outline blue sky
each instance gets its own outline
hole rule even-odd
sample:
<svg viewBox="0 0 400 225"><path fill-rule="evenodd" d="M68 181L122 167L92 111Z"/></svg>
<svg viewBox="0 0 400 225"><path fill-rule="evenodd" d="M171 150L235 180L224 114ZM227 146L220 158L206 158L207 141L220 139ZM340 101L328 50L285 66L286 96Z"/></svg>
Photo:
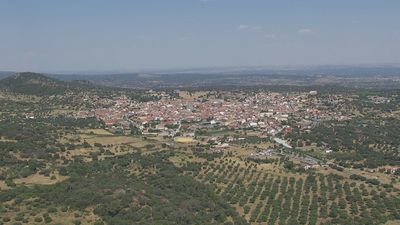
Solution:
<svg viewBox="0 0 400 225"><path fill-rule="evenodd" d="M0 0L0 70L35 71L96 71L109 70L132 71L148 69L168 69L228 66L279 65L361 64L400 63L400 1L396 0L205 0L37 0Z"/></svg>

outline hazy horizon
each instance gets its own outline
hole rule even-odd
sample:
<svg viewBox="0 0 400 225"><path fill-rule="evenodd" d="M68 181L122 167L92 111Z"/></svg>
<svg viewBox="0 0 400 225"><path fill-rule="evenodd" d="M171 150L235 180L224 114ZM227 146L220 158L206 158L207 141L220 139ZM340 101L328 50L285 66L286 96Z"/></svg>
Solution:
<svg viewBox="0 0 400 225"><path fill-rule="evenodd" d="M357 65L396 64L400 63L400 13L400 2L393 0L383 2L370 0L338 1L331 2L314 0L298 2L286 0L282 1L206 0L172 0L167 2L158 0L110 1L52 1L48 0L28 1L5 0L0 3L0 26L2 30L0 37L0 71L66 72L99 71L120 71L125 72L246 67L345 65Z"/></svg>

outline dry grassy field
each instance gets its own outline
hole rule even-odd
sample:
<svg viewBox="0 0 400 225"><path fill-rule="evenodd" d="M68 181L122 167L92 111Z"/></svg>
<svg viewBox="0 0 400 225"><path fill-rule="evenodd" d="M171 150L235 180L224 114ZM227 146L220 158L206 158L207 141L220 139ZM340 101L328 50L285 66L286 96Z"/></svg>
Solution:
<svg viewBox="0 0 400 225"><path fill-rule="evenodd" d="M19 178L14 180L14 183L19 184L32 185L36 184L41 185L50 185L55 184L59 182L61 182L69 178L66 176L61 176L60 174L56 173L54 173L49 176L47 176L36 173L25 178Z"/></svg>

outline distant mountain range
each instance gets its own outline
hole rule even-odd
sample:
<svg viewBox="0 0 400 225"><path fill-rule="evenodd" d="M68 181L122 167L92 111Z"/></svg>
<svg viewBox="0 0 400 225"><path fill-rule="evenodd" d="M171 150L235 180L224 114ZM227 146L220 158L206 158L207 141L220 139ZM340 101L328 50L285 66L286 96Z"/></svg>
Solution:
<svg viewBox="0 0 400 225"><path fill-rule="evenodd" d="M16 74L16 72L6 71L0 71L0 79L6 78L7 77L12 76Z"/></svg>
<svg viewBox="0 0 400 225"><path fill-rule="evenodd" d="M341 66L324 66L302 67L278 67L274 68L258 67L248 67L226 68L202 69L181 70L169 71L156 71L143 73L93 74L44 74L47 76L56 79L64 81L84 80L97 85L128 88L134 88L145 89L150 88L154 89L163 88L190 88L232 86L260 86L283 85L295 85L299 86L314 85L334 85L346 87L381 88L400 88L400 65L394 64L395 65ZM0 78L16 75L16 72L0 72Z"/></svg>

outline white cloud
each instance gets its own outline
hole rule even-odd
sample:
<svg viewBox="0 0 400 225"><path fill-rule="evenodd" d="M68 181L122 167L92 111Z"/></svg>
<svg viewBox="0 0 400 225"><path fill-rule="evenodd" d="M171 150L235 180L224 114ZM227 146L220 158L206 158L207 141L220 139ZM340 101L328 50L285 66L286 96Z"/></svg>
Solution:
<svg viewBox="0 0 400 225"><path fill-rule="evenodd" d="M249 28L249 26L247 25L239 25L238 28L240 30L244 30Z"/></svg>
<svg viewBox="0 0 400 225"><path fill-rule="evenodd" d="M298 33L303 34L311 34L315 33L312 29L306 28L301 28L303 29L299 29L298 32Z"/></svg>
<svg viewBox="0 0 400 225"><path fill-rule="evenodd" d="M255 26L245 25L243 24L238 26L238 30L261 30L264 28L260 26Z"/></svg>
<svg viewBox="0 0 400 225"><path fill-rule="evenodd" d="M275 34L265 34L264 37L268 39L276 39L277 37L277 35Z"/></svg>

